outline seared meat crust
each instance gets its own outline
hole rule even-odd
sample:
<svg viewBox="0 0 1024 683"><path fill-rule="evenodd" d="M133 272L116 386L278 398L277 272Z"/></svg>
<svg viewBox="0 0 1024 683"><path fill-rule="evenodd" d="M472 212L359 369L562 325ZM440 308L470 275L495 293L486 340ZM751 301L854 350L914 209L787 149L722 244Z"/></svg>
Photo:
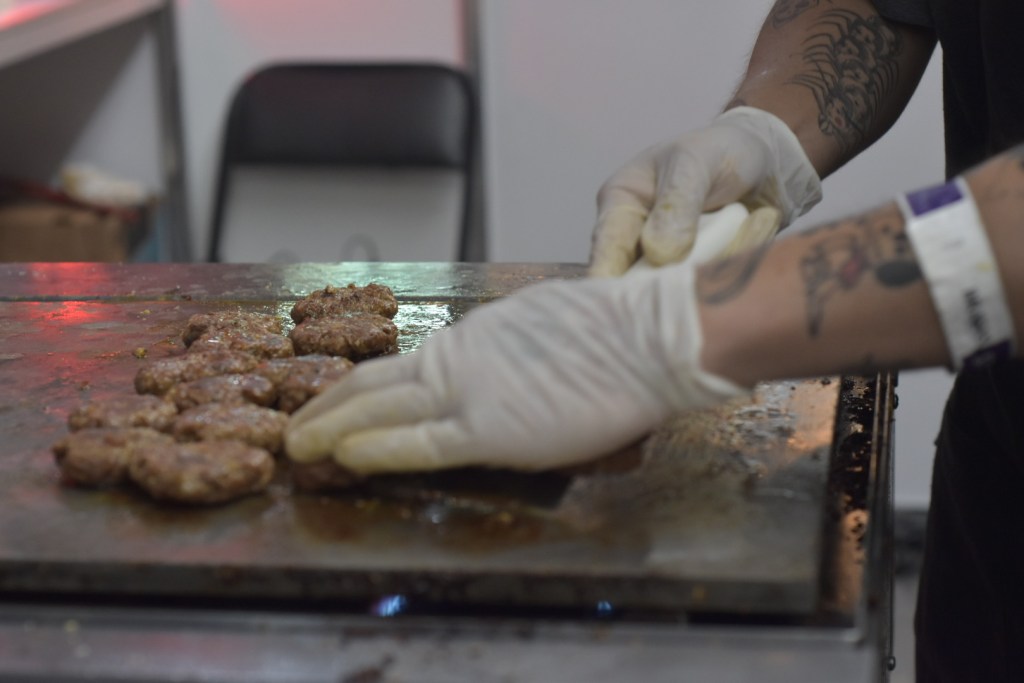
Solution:
<svg viewBox="0 0 1024 683"><path fill-rule="evenodd" d="M277 388L277 409L289 413L293 413L304 404L350 371L354 366L353 362L345 358L316 354L286 359L278 359L267 361L258 366L253 372L269 379Z"/></svg>
<svg viewBox="0 0 1024 683"><path fill-rule="evenodd" d="M320 354L343 357L354 360L397 352L398 329L390 319L374 313L353 313L343 316L308 320L296 326L290 333L297 355Z"/></svg>
<svg viewBox="0 0 1024 683"><path fill-rule="evenodd" d="M167 431L177 416L177 409L174 404L157 396L128 394L101 400L95 400L84 403L71 412L68 418L68 427L72 432L87 428L104 427L117 428L148 427L161 431Z"/></svg>
<svg viewBox="0 0 1024 683"><path fill-rule="evenodd" d="M174 423L172 433L180 441L204 441L232 439L275 453L281 451L284 429L288 420L287 415L279 411L246 403L242 404L208 403L190 409L182 413Z"/></svg>
<svg viewBox="0 0 1024 683"><path fill-rule="evenodd" d="M357 312L374 313L392 319L398 311L398 305L393 293L389 287L375 283L368 284L364 287L358 287L352 283L344 287L334 287L329 285L323 289L312 292L293 306L291 316L295 323L300 323L307 319L328 317Z"/></svg>
<svg viewBox="0 0 1024 683"><path fill-rule="evenodd" d="M172 437L149 428L134 427L130 428L86 428L66 436L55 444L52 449L58 466L64 478L79 485L98 487L114 485L126 480L130 463L139 453L158 446L175 444Z"/></svg>
<svg viewBox="0 0 1024 683"><path fill-rule="evenodd" d="M278 333L236 330L222 330L210 332L194 340L188 350L189 353L206 353L227 350L244 352L260 359L279 358L291 357L295 355L292 342L288 337Z"/></svg>
<svg viewBox="0 0 1024 683"><path fill-rule="evenodd" d="M204 404L217 402L231 404L250 403L265 407L272 407L276 398L276 392L272 383L264 377L250 374L231 374L203 378L179 384L168 392L167 397L182 411Z"/></svg>
<svg viewBox="0 0 1024 683"><path fill-rule="evenodd" d="M326 459L317 462L309 463L291 463L291 480L294 487L298 490L309 492L325 492L343 490L352 486L360 480L357 475L330 459Z"/></svg>
<svg viewBox="0 0 1024 683"><path fill-rule="evenodd" d="M260 359L242 351L224 350L215 352L189 353L156 361L141 368L135 376L134 383L137 392L141 394L151 394L162 396L180 383L218 375L247 373L259 364Z"/></svg>
<svg viewBox="0 0 1024 683"><path fill-rule="evenodd" d="M271 314L240 311L222 311L209 313L200 313L192 315L187 322L181 338L187 347L202 337L228 331L241 333L246 335L257 336L268 333L275 334L283 334L283 322L277 315Z"/></svg>
<svg viewBox="0 0 1024 683"><path fill-rule="evenodd" d="M174 443L138 452L129 465L129 477L153 498L191 504L212 504L225 502L266 489L273 475L274 464L272 455L266 450L253 447L236 440L223 440L188 443Z"/></svg>

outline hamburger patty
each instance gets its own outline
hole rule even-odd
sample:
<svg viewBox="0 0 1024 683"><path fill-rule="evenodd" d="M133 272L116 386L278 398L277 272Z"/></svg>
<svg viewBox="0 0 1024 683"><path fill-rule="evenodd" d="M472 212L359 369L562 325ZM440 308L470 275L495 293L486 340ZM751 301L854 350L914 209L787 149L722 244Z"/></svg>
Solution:
<svg viewBox="0 0 1024 683"><path fill-rule="evenodd" d="M55 444L52 449L57 465L65 479L84 486L108 486L126 481L130 464L137 454L158 446L175 444L172 437L152 429L139 427L125 428L95 428L86 428L66 436Z"/></svg>
<svg viewBox="0 0 1024 683"><path fill-rule="evenodd" d="M129 477L154 499L193 504L209 504L226 502L265 489L273 476L274 464L272 455L266 450L253 447L236 440L221 440L189 443L171 443L137 452L129 463Z"/></svg>
<svg viewBox="0 0 1024 683"><path fill-rule="evenodd" d="M360 478L352 472L328 458L317 462L309 463L292 463L290 472L293 486L298 490L309 492L326 492L346 489L358 482Z"/></svg>
<svg viewBox="0 0 1024 683"><path fill-rule="evenodd" d="M178 384L212 376L247 373L259 364L260 359L241 351L224 350L215 352L191 353L155 361L143 367L136 373L134 384L136 391L141 394L151 394L162 396Z"/></svg>
<svg viewBox="0 0 1024 683"><path fill-rule="evenodd" d="M283 439L283 432L288 420L287 415L278 411L246 403L240 404L208 403L190 409L182 413L173 424L172 434L180 441L203 441L233 439L275 453L281 450Z"/></svg>
<svg viewBox="0 0 1024 683"><path fill-rule="evenodd" d="M187 353L206 353L227 350L244 352L260 359L279 358L291 357L295 355L292 342L288 337L277 333L233 329L209 332L193 341Z"/></svg>
<svg viewBox="0 0 1024 683"><path fill-rule="evenodd" d="M329 285L323 289L312 292L293 306L291 316L294 322L299 323L309 319L328 317L358 312L379 314L390 319L394 317L398 309L398 304L390 287L374 283L368 284L364 287L358 287L353 283L343 287L334 287Z"/></svg>
<svg viewBox="0 0 1024 683"><path fill-rule="evenodd" d="M221 311L223 312L203 313L194 314L190 317L182 334L182 339L187 347L202 337L228 331L257 336L268 333L275 334L283 334L283 321L277 316L273 314L246 312L242 311Z"/></svg>
<svg viewBox="0 0 1024 683"><path fill-rule="evenodd" d="M161 431L167 431L177 416L177 409L174 404L157 396L128 394L105 399L86 402L71 412L68 418L68 427L72 432L87 428L106 427L115 428L148 427Z"/></svg>
<svg viewBox="0 0 1024 683"><path fill-rule="evenodd" d="M286 413L292 413L331 384L347 374L354 366L353 362L345 358L316 354L286 359L279 359L267 361L258 366L253 372L269 379L277 389L277 409Z"/></svg>
<svg viewBox="0 0 1024 683"><path fill-rule="evenodd" d="M208 403L226 403L230 404L249 403L264 407L272 407L276 398L276 392L272 383L264 377L250 374L230 374L202 378L177 385L167 393L167 398L175 404L182 411Z"/></svg>
<svg viewBox="0 0 1024 683"><path fill-rule="evenodd" d="M390 319L374 313L353 313L342 316L307 320L294 328L290 333L297 355L322 354L357 360L397 352L398 329Z"/></svg>

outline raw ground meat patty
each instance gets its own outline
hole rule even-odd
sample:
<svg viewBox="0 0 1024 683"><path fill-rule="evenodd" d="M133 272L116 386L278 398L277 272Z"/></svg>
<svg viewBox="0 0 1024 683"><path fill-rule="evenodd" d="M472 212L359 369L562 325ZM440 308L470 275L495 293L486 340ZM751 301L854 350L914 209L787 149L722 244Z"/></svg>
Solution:
<svg viewBox="0 0 1024 683"><path fill-rule="evenodd" d="M277 409L286 413L292 413L350 371L354 366L353 362L345 358L316 354L286 359L279 359L267 361L258 366L253 372L269 379L277 389Z"/></svg>
<svg viewBox="0 0 1024 683"><path fill-rule="evenodd" d="M105 399L86 402L71 412L68 418L68 427L72 432L87 428L106 427L117 428L140 427L148 427L161 431L167 431L177 416L178 410L174 404L157 396L129 394Z"/></svg>
<svg viewBox="0 0 1024 683"><path fill-rule="evenodd" d="M342 490L350 487L359 481L359 477L349 470L329 459L311 463L291 463L291 478L293 486L298 490L309 492L325 492Z"/></svg>
<svg viewBox="0 0 1024 683"><path fill-rule="evenodd" d="M213 335L220 332L231 331L253 336L257 336L268 333L283 334L283 321L276 315L272 314L237 311L221 311L223 312L203 313L195 314L190 317L181 338L187 347L201 337Z"/></svg>
<svg viewBox="0 0 1024 683"><path fill-rule="evenodd" d="M273 476L274 466L273 456L267 451L235 440L223 440L188 443L173 443L137 452L131 460L129 467L129 477L153 498L191 504L209 504L226 502L265 489Z"/></svg>
<svg viewBox="0 0 1024 683"><path fill-rule="evenodd" d="M320 354L343 357L355 360L396 352L397 348L398 329L391 320L378 314L370 313L353 313L342 316L307 320L294 328L290 333L297 355Z"/></svg>
<svg viewBox="0 0 1024 683"><path fill-rule="evenodd" d="M357 312L374 313L390 318L394 317L398 309L398 304L391 289L386 286L374 283L368 284L364 287L357 287L354 283L344 287L334 287L329 285L323 289L312 292L294 305L290 315L296 324L312 318L321 318Z"/></svg>
<svg viewBox="0 0 1024 683"><path fill-rule="evenodd" d="M228 330L212 331L194 340L188 350L188 354L216 352L227 350L244 352L260 359L279 358L291 357L295 355L292 342L288 337L278 333L254 331L235 330Z"/></svg>
<svg viewBox="0 0 1024 683"><path fill-rule="evenodd" d="M148 428L86 428L66 436L55 444L52 449L59 469L67 480L86 486L108 486L123 482L127 477L129 465L137 454L158 446L175 444L172 437Z"/></svg>
<svg viewBox="0 0 1024 683"><path fill-rule="evenodd" d="M245 352L224 350L215 352L191 353L155 361L141 368L135 376L134 385L138 393L162 396L180 383L219 375L248 373L260 363L259 359Z"/></svg>
<svg viewBox="0 0 1024 683"><path fill-rule="evenodd" d="M287 415L278 411L250 404L239 404L209 403L184 411L174 423L172 433L180 441L203 441L233 439L276 453L281 450L284 429L288 420Z"/></svg>
<svg viewBox="0 0 1024 683"><path fill-rule="evenodd" d="M173 402L179 410L184 411L199 405L218 402L231 404L250 403L265 407L272 407L276 399L276 391L273 384L264 377L248 374L231 374L202 378L177 385L167 393L167 399Z"/></svg>

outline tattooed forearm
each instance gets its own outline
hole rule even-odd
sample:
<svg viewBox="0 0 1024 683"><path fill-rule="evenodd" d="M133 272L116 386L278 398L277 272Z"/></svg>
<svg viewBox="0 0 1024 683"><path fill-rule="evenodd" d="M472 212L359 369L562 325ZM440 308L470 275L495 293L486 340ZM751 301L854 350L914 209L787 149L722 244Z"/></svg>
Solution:
<svg viewBox="0 0 1024 683"><path fill-rule="evenodd" d="M769 15L769 20L772 26L777 29L786 24L792 21L808 10L818 7L821 3L821 0L778 0L773 7ZM831 0L826 0L831 4Z"/></svg>
<svg viewBox="0 0 1024 683"><path fill-rule="evenodd" d="M828 302L837 294L852 290L869 277L886 287L894 288L908 285L921 279L922 275L907 236L902 227L899 211L894 209L872 215L859 221L860 230L839 232L832 226L814 231L803 237L811 242L800 262L800 274L804 283L808 309L808 330L811 337L816 337L820 334Z"/></svg>
<svg viewBox="0 0 1024 683"><path fill-rule="evenodd" d="M701 302L711 305L723 304L733 299L745 290L770 246L770 241L751 251L711 263L702 269L697 282L697 294Z"/></svg>
<svg viewBox="0 0 1024 683"><path fill-rule="evenodd" d="M794 78L792 82L810 89L815 97L819 111L819 127L823 134L835 139L843 151L850 151L863 143L884 99L898 81L899 69L897 59L902 49L902 39L877 15L864 17L845 9L825 12L816 26L819 31L808 39L804 60L808 68L807 72Z"/></svg>

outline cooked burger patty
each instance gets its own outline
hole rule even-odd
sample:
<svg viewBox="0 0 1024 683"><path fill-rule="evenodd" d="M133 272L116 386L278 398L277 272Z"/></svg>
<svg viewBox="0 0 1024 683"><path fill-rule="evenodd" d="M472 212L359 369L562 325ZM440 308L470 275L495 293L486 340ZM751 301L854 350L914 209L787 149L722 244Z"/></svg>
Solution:
<svg viewBox="0 0 1024 683"><path fill-rule="evenodd" d="M90 401L81 405L69 414L68 426L71 431L99 427L123 428L134 427L148 427L161 431L167 431L177 416L178 410L174 404L157 396L128 394L101 400Z"/></svg>
<svg viewBox="0 0 1024 683"><path fill-rule="evenodd" d="M233 404L250 403L265 407L272 407L276 398L276 392L272 383L264 377L250 374L230 374L202 378L177 385L167 393L167 398L184 411L199 405L216 402Z"/></svg>
<svg viewBox="0 0 1024 683"><path fill-rule="evenodd" d="M205 334L192 342L188 350L189 353L204 353L228 350L245 352L260 359L291 357L295 355L292 342L288 337L278 333L233 329L212 331Z"/></svg>
<svg viewBox="0 0 1024 683"><path fill-rule="evenodd" d="M246 312L242 311L221 311L223 312L203 313L192 315L187 322L181 338L187 347L202 337L221 332L230 331L255 336L269 333L274 334L283 334L283 321L277 316L273 314Z"/></svg>
<svg viewBox="0 0 1024 683"><path fill-rule="evenodd" d="M340 288L329 285L321 290L314 291L294 305L291 311L291 317L297 324L312 318L321 318L357 312L374 313L390 318L394 317L398 309L398 305L391 288L373 282L363 287L357 287L354 283Z"/></svg>
<svg viewBox="0 0 1024 683"><path fill-rule="evenodd" d="M138 427L134 428L86 428L69 435L57 442L52 449L58 466L65 478L80 485L97 487L118 484L126 479L130 464L137 454L158 446L175 444L172 437L152 429Z"/></svg>
<svg viewBox="0 0 1024 683"><path fill-rule="evenodd" d="M397 351L398 330L392 321L385 317L374 313L352 313L343 316L308 320L296 326L290 333L297 355L322 354L344 357L355 360L391 353Z"/></svg>
<svg viewBox="0 0 1024 683"><path fill-rule="evenodd" d="M354 364L346 358L315 354L286 359L278 359L267 361L258 366L253 372L269 379L277 388L277 409L291 414L331 384L349 372Z"/></svg>
<svg viewBox="0 0 1024 683"><path fill-rule="evenodd" d="M153 498L191 504L208 504L224 502L266 489L273 475L274 464L272 455L266 450L253 447L236 440L223 440L188 443L173 443L137 452L129 464L129 477Z"/></svg>
<svg viewBox="0 0 1024 683"><path fill-rule="evenodd" d="M154 394L161 397L178 384L202 378L227 374L237 374L249 372L259 364L260 360L252 355L241 351L229 350L199 353L195 352L156 361L141 368L135 376L134 384L137 392L141 394Z"/></svg>
<svg viewBox="0 0 1024 683"><path fill-rule="evenodd" d="M250 404L207 403L190 409L182 413L174 423L172 433L180 441L206 441L232 439L276 453L281 450L284 429L288 420L287 415L279 411Z"/></svg>
<svg viewBox="0 0 1024 683"><path fill-rule="evenodd" d="M349 470L328 459L311 463L291 463L291 480L295 489L308 492L322 492L342 490L350 487L359 481L359 477Z"/></svg>

